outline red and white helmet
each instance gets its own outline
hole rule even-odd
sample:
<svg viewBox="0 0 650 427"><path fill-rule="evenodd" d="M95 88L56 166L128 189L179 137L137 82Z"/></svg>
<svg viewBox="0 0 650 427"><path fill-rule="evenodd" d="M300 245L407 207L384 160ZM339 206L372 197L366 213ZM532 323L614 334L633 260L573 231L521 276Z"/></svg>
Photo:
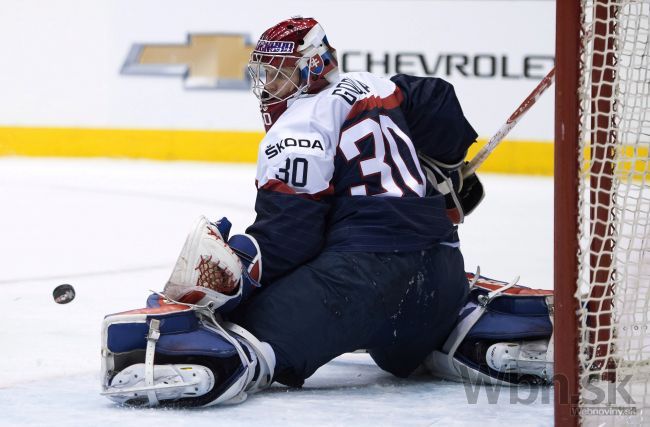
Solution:
<svg viewBox="0 0 650 427"><path fill-rule="evenodd" d="M251 55L248 67L253 83L253 92L260 101L260 106L265 126L267 131L278 117L286 110L288 101L306 94L317 93L338 78L338 65L336 57L336 51L329 43L321 25L313 18L294 17L276 24L263 33Z"/></svg>

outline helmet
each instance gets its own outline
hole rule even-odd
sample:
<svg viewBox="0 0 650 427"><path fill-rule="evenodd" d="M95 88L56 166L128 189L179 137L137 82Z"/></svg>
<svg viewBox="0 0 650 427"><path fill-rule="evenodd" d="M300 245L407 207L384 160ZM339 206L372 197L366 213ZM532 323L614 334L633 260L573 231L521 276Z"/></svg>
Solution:
<svg viewBox="0 0 650 427"><path fill-rule="evenodd" d="M267 131L276 119L286 110L289 101L305 94L317 93L338 78L338 65L336 57L336 51L329 43L321 25L313 18L294 17L283 21L270 28L263 33L251 55L248 67L253 83L253 91L259 100L265 126Z"/></svg>

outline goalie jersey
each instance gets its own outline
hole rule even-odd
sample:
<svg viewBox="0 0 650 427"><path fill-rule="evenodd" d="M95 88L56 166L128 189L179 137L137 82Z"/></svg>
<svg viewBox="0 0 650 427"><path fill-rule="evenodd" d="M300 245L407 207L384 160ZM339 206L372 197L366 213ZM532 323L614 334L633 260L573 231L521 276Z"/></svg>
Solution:
<svg viewBox="0 0 650 427"><path fill-rule="evenodd" d="M445 164L459 164L477 135L464 116L452 86L441 79L397 75L389 79L362 72L341 74L339 80L317 94L305 95L294 100L268 131L259 148L256 181L258 190L255 209L258 217L246 232L255 237L260 247L264 262L264 283L268 283L306 262L324 250L378 252L423 250L440 242L457 242L456 229L447 216L443 197L430 187L417 159L420 152Z"/></svg>

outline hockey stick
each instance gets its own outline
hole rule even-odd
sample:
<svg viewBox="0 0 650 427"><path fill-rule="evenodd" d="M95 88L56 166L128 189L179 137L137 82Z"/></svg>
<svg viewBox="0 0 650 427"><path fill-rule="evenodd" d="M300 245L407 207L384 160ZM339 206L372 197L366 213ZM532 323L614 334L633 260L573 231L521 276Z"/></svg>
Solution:
<svg viewBox="0 0 650 427"><path fill-rule="evenodd" d="M501 127L490 139L486 145L475 155L473 159L466 164L461 170L464 178L474 173L484 162L522 117L537 101L547 88L553 85L555 73L555 66L550 71L523 102Z"/></svg>

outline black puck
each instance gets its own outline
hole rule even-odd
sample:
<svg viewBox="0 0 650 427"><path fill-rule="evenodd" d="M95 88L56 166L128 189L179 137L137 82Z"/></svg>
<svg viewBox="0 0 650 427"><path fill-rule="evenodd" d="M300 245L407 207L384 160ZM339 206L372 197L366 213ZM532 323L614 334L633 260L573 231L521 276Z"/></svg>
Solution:
<svg viewBox="0 0 650 427"><path fill-rule="evenodd" d="M63 284L56 287L53 291L53 297L55 302L59 304L66 304L70 302L75 298L76 294L74 289L71 285L67 284Z"/></svg>

